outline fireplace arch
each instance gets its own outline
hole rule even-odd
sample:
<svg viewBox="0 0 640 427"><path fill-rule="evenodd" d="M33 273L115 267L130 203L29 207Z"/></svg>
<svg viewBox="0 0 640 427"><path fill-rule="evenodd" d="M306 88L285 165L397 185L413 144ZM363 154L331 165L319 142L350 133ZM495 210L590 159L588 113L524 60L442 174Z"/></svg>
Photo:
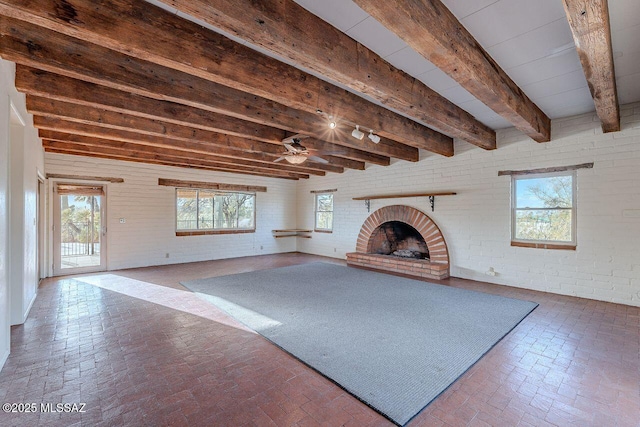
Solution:
<svg viewBox="0 0 640 427"><path fill-rule="evenodd" d="M395 221L403 222L417 230L424 239L429 252L429 257L432 262L445 263L449 263L448 249L442 233L436 224L423 212L411 207L402 205L394 205L381 208L372 213L365 221L359 234L356 247L356 251L360 253L372 253L373 237L374 231L384 223Z"/></svg>
<svg viewBox="0 0 640 427"><path fill-rule="evenodd" d="M449 277L450 264L448 250L445 240L440 230L433 220L420 210L405 205L393 205L381 208L372 213L365 221L359 233L356 245L356 252L347 254L347 264L351 266L382 271L389 273L424 279L443 279ZM418 232L426 244L428 259L405 258L381 253L379 247L380 227L388 223L401 222Z"/></svg>

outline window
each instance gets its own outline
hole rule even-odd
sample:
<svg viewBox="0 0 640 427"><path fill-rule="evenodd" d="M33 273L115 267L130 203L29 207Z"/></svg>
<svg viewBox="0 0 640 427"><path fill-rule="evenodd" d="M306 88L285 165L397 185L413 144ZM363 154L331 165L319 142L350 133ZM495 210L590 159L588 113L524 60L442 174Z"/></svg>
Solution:
<svg viewBox="0 0 640 427"><path fill-rule="evenodd" d="M218 190L196 189L176 189L176 231L219 230L243 230L255 231L255 193L224 192Z"/></svg>
<svg viewBox="0 0 640 427"><path fill-rule="evenodd" d="M315 231L327 232L331 232L333 227L333 194L329 193L320 193L315 195Z"/></svg>
<svg viewBox="0 0 640 427"><path fill-rule="evenodd" d="M512 241L526 244L522 246L545 247L575 247L576 239L575 215L576 203L576 179L575 171L571 172L550 173L531 175L512 175Z"/></svg>

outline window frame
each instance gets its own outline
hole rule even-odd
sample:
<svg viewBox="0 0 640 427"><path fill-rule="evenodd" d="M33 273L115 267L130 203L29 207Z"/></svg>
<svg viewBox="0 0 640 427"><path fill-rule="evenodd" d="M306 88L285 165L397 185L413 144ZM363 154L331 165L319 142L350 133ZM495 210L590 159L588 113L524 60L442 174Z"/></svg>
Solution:
<svg viewBox="0 0 640 427"><path fill-rule="evenodd" d="M179 187L175 187L174 200L175 207L174 211L175 215L175 221L174 225L176 236L206 235L215 234L231 234L254 233L256 230L256 224L257 196L256 192L242 191L232 191L203 188ZM181 190L184 191L196 191L196 225L198 226L200 221L199 217L200 203L200 191L229 194L240 194L253 196L254 200L252 226L248 228L215 228L215 219L213 222L214 228L179 229L178 226L178 195ZM215 201L213 209L215 210Z"/></svg>
<svg viewBox="0 0 640 427"><path fill-rule="evenodd" d="M511 246L528 247L550 249L566 249L575 250L577 243L577 175L576 170L567 170L569 171L546 172L526 174L511 175ZM571 177L572 183L572 204L571 208L517 208L517 181L521 181L534 179L559 177L564 176ZM516 214L518 210L539 210L543 211L556 210L571 210L571 241L548 240L532 239L522 239L516 238Z"/></svg>
<svg viewBox="0 0 640 427"><path fill-rule="evenodd" d="M314 231L324 233L332 233L334 225L334 216L335 200L333 192L320 192L314 194ZM330 228L322 228L318 227L318 212L331 212L331 219ZM318 201L321 196L331 196L331 204L332 208L331 211L318 211L318 205L319 205Z"/></svg>

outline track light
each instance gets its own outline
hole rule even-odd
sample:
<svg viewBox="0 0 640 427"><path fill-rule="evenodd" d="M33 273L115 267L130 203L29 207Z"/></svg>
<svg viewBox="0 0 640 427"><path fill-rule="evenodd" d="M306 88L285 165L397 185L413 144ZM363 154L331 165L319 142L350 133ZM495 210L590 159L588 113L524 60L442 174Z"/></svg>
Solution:
<svg viewBox="0 0 640 427"><path fill-rule="evenodd" d="M330 121L328 125L330 129L335 129L336 127L337 126L335 121Z"/></svg>
<svg viewBox="0 0 640 427"><path fill-rule="evenodd" d="M380 136L373 134L373 132L374 131L370 130L368 137L373 143L377 144L379 143L381 139Z"/></svg>
<svg viewBox="0 0 640 427"><path fill-rule="evenodd" d="M359 130L359 125L356 125L356 127L352 132L352 136L357 139L361 141L364 137L364 133L363 132Z"/></svg>

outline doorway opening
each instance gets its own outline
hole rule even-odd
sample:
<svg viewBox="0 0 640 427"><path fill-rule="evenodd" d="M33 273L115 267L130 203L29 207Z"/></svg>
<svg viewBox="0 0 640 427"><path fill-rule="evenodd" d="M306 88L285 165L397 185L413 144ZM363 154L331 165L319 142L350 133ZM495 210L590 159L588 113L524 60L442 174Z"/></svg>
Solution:
<svg viewBox="0 0 640 427"><path fill-rule="evenodd" d="M64 184L57 183L54 190L55 211L54 244L54 275L71 274L98 271L103 271L106 267L105 250L106 246L105 207L105 194L103 185Z"/></svg>

